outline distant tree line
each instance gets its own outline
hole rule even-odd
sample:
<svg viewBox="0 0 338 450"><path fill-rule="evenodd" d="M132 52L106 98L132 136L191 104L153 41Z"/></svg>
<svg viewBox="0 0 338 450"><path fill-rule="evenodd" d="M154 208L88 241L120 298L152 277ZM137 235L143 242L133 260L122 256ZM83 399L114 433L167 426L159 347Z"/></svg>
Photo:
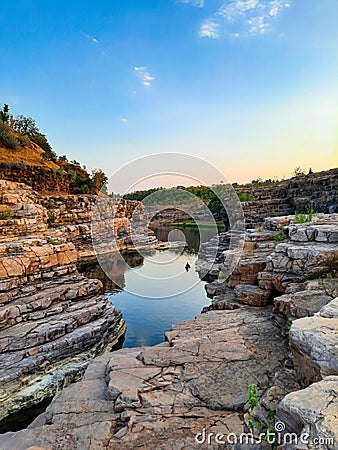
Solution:
<svg viewBox="0 0 338 450"><path fill-rule="evenodd" d="M154 188L147 190L141 190L126 194L123 197L128 200L134 200L143 201L143 203L150 206L153 205L173 205L171 206L190 203L197 203L200 199L207 205L211 213L215 215L221 214L223 207L221 200L219 198L224 191L229 188L229 185L223 184L215 184L210 187L201 185L199 186L190 186L188 187L180 185L174 188Z"/></svg>
<svg viewBox="0 0 338 450"><path fill-rule="evenodd" d="M280 184L283 181L276 178L263 180L262 178L253 179L249 184L241 185L235 181L232 185L221 183L211 185L210 187L202 185L198 186L177 186L173 188L153 188L146 190L138 190L124 195L124 199L141 201L145 204L150 206L155 205L177 205L189 202L194 202L194 198L186 192L193 194L197 203L199 198L207 205L212 214L217 215L222 214L223 206L220 198L227 188L232 187L235 189L242 188L247 188L249 192L240 192L238 195L240 201L245 202L253 200L254 198L250 191L255 188L266 187ZM305 176L305 171L298 167L292 173L293 176ZM308 174L314 173L310 168Z"/></svg>

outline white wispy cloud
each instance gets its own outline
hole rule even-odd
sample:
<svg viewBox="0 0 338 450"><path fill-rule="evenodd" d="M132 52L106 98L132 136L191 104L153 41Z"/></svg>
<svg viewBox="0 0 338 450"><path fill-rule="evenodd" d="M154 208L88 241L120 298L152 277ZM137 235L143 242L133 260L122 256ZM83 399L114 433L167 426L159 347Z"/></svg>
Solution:
<svg viewBox="0 0 338 450"><path fill-rule="evenodd" d="M270 26L267 22L264 16L258 16L257 17L253 17L253 18L248 20L249 30L248 30L250 35L262 35L269 31L270 30Z"/></svg>
<svg viewBox="0 0 338 450"><path fill-rule="evenodd" d="M127 123L130 121L126 118L124 117L120 119L121 122L126 124Z"/></svg>
<svg viewBox="0 0 338 450"><path fill-rule="evenodd" d="M218 39L220 37L219 30L219 26L215 21L211 20L206 20L201 26L200 31L199 33L200 37L206 37L214 39Z"/></svg>
<svg viewBox="0 0 338 450"><path fill-rule="evenodd" d="M205 7L204 6L204 0L181 0L181 3L186 3L193 4L191 5L201 8Z"/></svg>
<svg viewBox="0 0 338 450"><path fill-rule="evenodd" d="M155 79L147 70L148 69L144 66L135 66L134 69L136 71L139 78L141 82L144 86L150 86L151 84Z"/></svg>
<svg viewBox="0 0 338 450"><path fill-rule="evenodd" d="M232 0L228 1L224 1L218 9L209 17L204 20L200 27L199 33L200 37L204 37L216 39L226 35L236 39L244 37L263 35L271 31L273 23L276 18L283 9L291 6L291 0Z"/></svg>
<svg viewBox="0 0 338 450"><path fill-rule="evenodd" d="M96 44L99 44L99 40L95 37L83 32L81 34L90 40L92 40L90 41Z"/></svg>

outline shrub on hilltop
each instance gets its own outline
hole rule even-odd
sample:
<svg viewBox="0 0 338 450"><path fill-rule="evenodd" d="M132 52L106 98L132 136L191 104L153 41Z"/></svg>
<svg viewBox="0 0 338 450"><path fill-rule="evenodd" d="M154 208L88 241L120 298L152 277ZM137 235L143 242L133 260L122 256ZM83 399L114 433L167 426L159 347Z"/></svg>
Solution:
<svg viewBox="0 0 338 450"><path fill-rule="evenodd" d="M0 122L0 145L8 149L16 149L19 145L19 141L11 131L11 130L8 124L1 121Z"/></svg>
<svg viewBox="0 0 338 450"><path fill-rule="evenodd" d="M44 151L43 156L44 158L55 162L57 159L57 155L53 150L45 135L41 133L34 119L30 117L26 117L22 115L18 115L15 119L10 113L8 104L5 104L0 110L0 145L8 149L16 149L19 147L24 147L29 146L31 142L35 143Z"/></svg>
<svg viewBox="0 0 338 450"><path fill-rule="evenodd" d="M40 146L44 151L43 157L50 160L55 161L57 160L57 155L53 150L46 137L44 134L40 133L30 138L30 140Z"/></svg>
<svg viewBox="0 0 338 450"><path fill-rule="evenodd" d="M82 168L79 162L74 159L69 162L66 154L58 157L48 140L45 134L41 132L36 123L35 119L21 115L15 117L9 112L9 107L6 103L4 106L0 105L0 147L7 149L9 151L3 151L0 160L0 164L3 169L24 169L27 173L27 183L31 182L31 177L30 173L31 167L39 167L49 173L52 171L52 175L62 188L68 185L70 193L83 194L96 194L100 191L107 194L106 186L107 178L104 172L100 169L95 169L90 176L85 167ZM25 175L21 175L22 182L26 182ZM41 189L43 189L42 183L40 179ZM39 191L39 183L37 188Z"/></svg>

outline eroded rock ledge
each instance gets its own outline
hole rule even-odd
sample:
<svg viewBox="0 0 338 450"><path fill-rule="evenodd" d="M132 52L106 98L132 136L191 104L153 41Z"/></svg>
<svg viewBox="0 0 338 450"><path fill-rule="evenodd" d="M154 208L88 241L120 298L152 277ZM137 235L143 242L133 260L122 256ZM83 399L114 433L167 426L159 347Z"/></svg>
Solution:
<svg viewBox="0 0 338 450"><path fill-rule="evenodd" d="M100 354L109 343L113 344L124 333L125 325L121 315L102 293L102 283L98 280L89 280L76 271L77 251L73 243L68 241L66 235L48 227L48 213L45 207L39 205L37 194L26 185L0 180L0 226L1 230L0 249L0 376L1 382L0 403L0 418L49 398L72 381L80 378L89 362L95 355Z"/></svg>

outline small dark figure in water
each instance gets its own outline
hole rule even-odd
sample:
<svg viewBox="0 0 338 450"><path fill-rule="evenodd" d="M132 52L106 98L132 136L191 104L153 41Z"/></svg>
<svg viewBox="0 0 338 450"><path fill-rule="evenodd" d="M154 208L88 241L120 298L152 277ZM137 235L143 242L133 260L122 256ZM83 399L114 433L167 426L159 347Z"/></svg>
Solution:
<svg viewBox="0 0 338 450"><path fill-rule="evenodd" d="M188 272L189 271L191 267L188 261L185 266L185 270Z"/></svg>

